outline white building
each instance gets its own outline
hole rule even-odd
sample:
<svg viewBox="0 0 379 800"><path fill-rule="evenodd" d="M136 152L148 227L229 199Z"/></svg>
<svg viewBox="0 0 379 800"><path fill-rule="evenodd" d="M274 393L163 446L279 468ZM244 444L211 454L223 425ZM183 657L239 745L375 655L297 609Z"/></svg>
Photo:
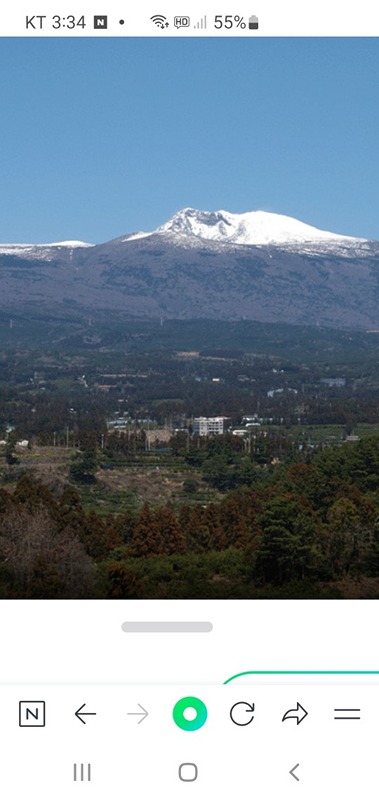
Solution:
<svg viewBox="0 0 379 800"><path fill-rule="evenodd" d="M222 416L216 417L202 417L194 418L193 423L193 431L195 435L203 436L224 434L224 423L227 418Z"/></svg>

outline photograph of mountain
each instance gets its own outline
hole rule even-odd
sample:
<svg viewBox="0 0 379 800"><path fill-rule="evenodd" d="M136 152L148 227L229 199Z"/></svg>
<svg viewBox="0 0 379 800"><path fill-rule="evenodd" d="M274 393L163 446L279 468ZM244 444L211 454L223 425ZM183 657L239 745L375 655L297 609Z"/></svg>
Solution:
<svg viewBox="0 0 379 800"><path fill-rule="evenodd" d="M2 277L1 310L37 311L51 314L73 305L84 313L105 309L121 312L131 319L153 319L158 317L176 319L194 319L206 316L213 319L246 319L360 329L379 327L379 242L325 232L283 215L257 211L243 214L234 214L223 211L212 212L184 209L151 233L133 233L96 245L71 241L47 245L8 245L0 248L0 266Z"/></svg>
<svg viewBox="0 0 379 800"><path fill-rule="evenodd" d="M379 66L377 39L206 39L2 39L2 123L0 221L0 598L185 598L378 598L379 594L379 236L378 206Z"/></svg>

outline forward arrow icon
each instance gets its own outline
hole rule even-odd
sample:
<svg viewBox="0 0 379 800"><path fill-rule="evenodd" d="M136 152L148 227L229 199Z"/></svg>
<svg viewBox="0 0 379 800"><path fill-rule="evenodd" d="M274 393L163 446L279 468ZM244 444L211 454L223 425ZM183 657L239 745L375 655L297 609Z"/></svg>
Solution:
<svg viewBox="0 0 379 800"><path fill-rule="evenodd" d="M138 707L142 710L138 712L127 712L128 715L133 715L142 717L139 719L138 724L140 724L145 720L148 715L148 711L144 709L142 705L138 703Z"/></svg>

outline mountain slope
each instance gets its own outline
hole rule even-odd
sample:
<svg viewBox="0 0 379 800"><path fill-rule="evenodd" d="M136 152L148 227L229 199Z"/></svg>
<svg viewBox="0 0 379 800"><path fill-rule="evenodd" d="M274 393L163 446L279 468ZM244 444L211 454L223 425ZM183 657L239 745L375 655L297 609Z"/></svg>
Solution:
<svg viewBox="0 0 379 800"><path fill-rule="evenodd" d="M52 245L0 246L0 308L65 314L114 309L130 318L177 318L249 319L265 322L282 322L359 329L379 327L379 243L322 231L291 218L265 212L253 212L237 215L222 211L205 212L185 208L154 232L129 234L100 245L71 242Z"/></svg>

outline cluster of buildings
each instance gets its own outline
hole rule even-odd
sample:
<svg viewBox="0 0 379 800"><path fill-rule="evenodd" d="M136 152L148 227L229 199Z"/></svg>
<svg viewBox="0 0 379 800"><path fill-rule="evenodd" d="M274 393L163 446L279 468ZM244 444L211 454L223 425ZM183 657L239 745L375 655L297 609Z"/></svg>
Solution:
<svg viewBox="0 0 379 800"><path fill-rule="evenodd" d="M208 417L201 416L193 419L193 434L200 436L222 435L226 429L226 422L230 419L224 416ZM232 430L232 434L244 436L248 434L252 428L260 427L264 421L263 418L258 417L258 413L251 416L244 416L242 419L242 427L237 429Z"/></svg>
<svg viewBox="0 0 379 800"><path fill-rule="evenodd" d="M225 416L212 416L214 417L199 416L192 419L191 423L193 435L203 437L218 435L223 435L228 429L229 418ZM273 420L264 420L256 414L249 416L243 416L241 428L231 431L236 435L247 435L252 428L260 427L264 421L272 422ZM124 431L129 430L133 421L129 416L109 420L107 424L109 431ZM150 419L139 419L134 421L139 425L146 425L149 433L149 424L155 425L155 421ZM161 434L164 432L171 435L172 428L169 426L158 430ZM153 427L152 434L156 435L157 431ZM179 432L182 428L176 428Z"/></svg>

